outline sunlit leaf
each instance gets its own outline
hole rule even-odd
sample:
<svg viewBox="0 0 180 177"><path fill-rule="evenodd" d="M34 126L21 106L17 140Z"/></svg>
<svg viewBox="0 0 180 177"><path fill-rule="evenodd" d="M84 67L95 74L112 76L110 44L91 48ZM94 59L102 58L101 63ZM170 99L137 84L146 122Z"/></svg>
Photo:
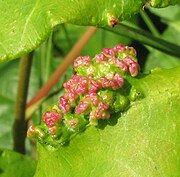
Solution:
<svg viewBox="0 0 180 177"><path fill-rule="evenodd" d="M0 176L3 177L33 177L36 168L36 164L35 161L28 157L17 153L12 151L6 150L0 150Z"/></svg>
<svg viewBox="0 0 180 177"><path fill-rule="evenodd" d="M100 177L109 177L136 176L169 177L171 176L178 177L179 173L180 138L179 133L180 120L179 118L180 112L179 108L180 104L179 90L180 86L179 68L173 68L175 69L167 70L156 69L149 75L144 75L138 79L132 79L131 81L135 86L140 88L144 93L144 98L134 103L126 113L111 118L108 123L102 124L101 128L91 127L84 132L73 138L68 145L60 147L61 148L55 150L51 149L46 149L43 145L39 145L38 149L39 160L35 177Z"/></svg>
<svg viewBox="0 0 180 177"><path fill-rule="evenodd" d="M155 0L150 1L142 0L112 0L108 1L100 0L84 0L80 1L64 0L50 0L52 1L45 0L41 1L37 0L27 0L23 1L17 0L8 0L4 1L0 1L0 13L1 11L0 22L1 26L0 31L0 62L16 58L26 54L34 49L44 41L51 32L53 27L59 24L66 23L71 23L81 25L96 25L101 26L108 25L113 26L117 23L118 19L121 21L128 18L136 13L138 13L140 9L142 9L144 5L149 6L163 7L168 5L175 4L179 1L175 0L165 0L167 1Z"/></svg>

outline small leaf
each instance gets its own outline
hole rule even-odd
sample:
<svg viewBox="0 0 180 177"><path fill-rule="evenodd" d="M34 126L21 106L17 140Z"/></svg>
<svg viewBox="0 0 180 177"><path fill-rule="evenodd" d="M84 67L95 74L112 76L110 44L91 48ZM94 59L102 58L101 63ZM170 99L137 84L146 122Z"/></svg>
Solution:
<svg viewBox="0 0 180 177"><path fill-rule="evenodd" d="M178 20L179 15L178 17L177 14L180 13L179 8L180 8L180 4L178 4L174 6L170 6L165 8L155 9L157 8L149 8L150 11L160 17L165 20L169 20L167 21L176 19Z"/></svg>
<svg viewBox="0 0 180 177"><path fill-rule="evenodd" d="M180 2L177 0L152 0L150 1L149 2L152 7L156 7L160 8L169 6L170 5L174 5Z"/></svg>
<svg viewBox="0 0 180 177"><path fill-rule="evenodd" d="M17 153L12 151L6 150L0 150L0 176L3 177L33 177L36 168L36 164L35 161L31 159L31 158Z"/></svg>
<svg viewBox="0 0 180 177"><path fill-rule="evenodd" d="M167 23L168 26L161 36L164 39L179 46L180 46L180 27L179 23L180 23L179 17L180 13L179 8L180 6L176 5L176 6L169 7L164 9L156 9L152 10L153 13L158 14L161 16L163 22ZM147 61L145 65L145 72L146 72L156 67L165 68L171 68L176 67L180 65L180 61L179 58L177 58L154 49L150 48L148 48L150 51L150 53L147 59ZM167 14L169 14L169 12L172 12L172 14L170 13L171 14L167 16ZM167 21L166 19L167 17Z"/></svg>

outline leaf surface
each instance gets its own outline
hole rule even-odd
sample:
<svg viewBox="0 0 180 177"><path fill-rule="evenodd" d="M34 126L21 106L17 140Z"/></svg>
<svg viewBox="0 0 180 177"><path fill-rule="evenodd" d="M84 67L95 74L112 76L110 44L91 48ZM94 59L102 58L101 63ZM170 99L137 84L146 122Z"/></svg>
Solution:
<svg viewBox="0 0 180 177"><path fill-rule="evenodd" d="M0 150L0 177L12 177L10 176L17 177L32 177L35 171L36 167L36 162L30 158L26 156L22 155L12 151L6 150Z"/></svg>
<svg viewBox="0 0 180 177"><path fill-rule="evenodd" d="M7 0L5 1L0 1L0 13L1 11L0 22L1 25L0 30L0 62L16 58L26 54L34 49L47 38L53 27L58 24L67 23L71 23L81 25L94 25L101 26L108 25L113 26L117 21L117 19L123 20L128 18L138 12L145 4L152 6L163 7L168 5L175 4L179 1L175 0L166 0L165 2L158 0L147 1L145 0L112 0L108 1L100 0L83 0L79 1L71 0L42 0L44 1L36 0Z"/></svg>
<svg viewBox="0 0 180 177"><path fill-rule="evenodd" d="M161 38L177 45L180 46L180 18L179 20L180 12L179 10L180 6L178 5L174 6L172 6L162 9L151 9L151 11L155 14L159 15L161 17L161 21L166 23L168 25L165 31L161 34ZM145 65L145 70L146 72L153 68L157 67L166 68L172 68L176 67L180 65L180 61L179 58L177 58L154 49L150 48L148 48L150 52L149 57L148 55L147 61ZM168 16L166 15L169 14Z"/></svg>
<svg viewBox="0 0 180 177"><path fill-rule="evenodd" d="M0 79L1 83L0 90L0 148L6 148L11 149L12 147L12 134L11 130L13 122L13 119L15 115L15 103L17 86L18 74L18 60L13 60L15 61L4 63L3 62L0 66Z"/></svg>
<svg viewBox="0 0 180 177"><path fill-rule="evenodd" d="M132 177L138 176L165 177L178 177L180 164L179 158L180 150L180 138L179 133L180 125L180 121L179 117L180 113L180 97L179 92L180 85L179 68L176 68L168 70L156 69L149 75L143 75L142 78L129 80L135 87L143 91L145 97L143 99L133 103L128 111L121 115L117 115L110 118L108 122L101 124L100 128L92 127L89 128L84 132L78 135L71 140L69 145L63 146L56 150L46 148L42 145L38 145L39 160L35 177L110 177L114 176L119 177L125 176Z"/></svg>

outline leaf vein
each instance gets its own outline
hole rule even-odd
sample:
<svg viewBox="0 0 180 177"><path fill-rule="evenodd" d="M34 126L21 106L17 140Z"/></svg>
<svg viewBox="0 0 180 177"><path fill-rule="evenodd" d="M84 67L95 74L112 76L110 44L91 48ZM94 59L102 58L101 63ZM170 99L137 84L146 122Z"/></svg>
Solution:
<svg viewBox="0 0 180 177"><path fill-rule="evenodd" d="M31 18L33 15L36 9L39 2L39 0L37 0L35 5L32 9L29 15L28 14L28 18L26 20L22 34L20 42L21 45L23 40L24 41L25 34L29 23ZM22 47L23 47L23 46L22 45Z"/></svg>

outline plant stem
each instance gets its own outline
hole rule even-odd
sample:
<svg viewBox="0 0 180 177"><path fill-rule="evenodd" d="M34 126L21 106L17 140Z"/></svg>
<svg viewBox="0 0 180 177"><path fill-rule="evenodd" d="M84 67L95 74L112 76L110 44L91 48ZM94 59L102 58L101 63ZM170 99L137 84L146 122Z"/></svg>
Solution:
<svg viewBox="0 0 180 177"><path fill-rule="evenodd" d="M52 48L52 31L51 33L47 43L47 47L46 60L46 68L45 77L45 81L47 81L49 77L51 68L51 58L52 54L51 56Z"/></svg>
<svg viewBox="0 0 180 177"><path fill-rule="evenodd" d="M18 84L17 94L16 105L16 109L15 118L13 126L13 149L16 151L20 153L25 154L25 143L27 128L27 122L25 119L26 102L27 100L28 90L30 74L32 63L33 53L31 52L30 54L26 56L21 58L20 63L19 79Z"/></svg>
<svg viewBox="0 0 180 177"><path fill-rule="evenodd" d="M176 56L176 57L180 58L180 46L178 46L169 42L166 41L157 37L155 37L149 33L143 30L133 28L121 23L122 24L120 24L113 28L108 27L102 28L104 29L112 32L117 34L132 38L133 39L139 41L152 47L170 55Z"/></svg>
<svg viewBox="0 0 180 177"><path fill-rule="evenodd" d="M95 33L97 30L97 28L95 27L89 27L88 29L83 35L77 42L65 58L62 64L60 64L53 74L52 74L48 80L43 86L30 101L27 105L27 107L28 107L35 103L41 99L46 96L59 80L60 78L68 68L73 62L75 58L79 55L81 51L85 46L86 44L91 38Z"/></svg>
<svg viewBox="0 0 180 177"><path fill-rule="evenodd" d="M140 14L144 21L148 27L150 31L151 31L154 36L159 37L160 36L158 31L151 20L147 14L144 10L140 10Z"/></svg>
<svg viewBox="0 0 180 177"><path fill-rule="evenodd" d="M42 44L40 48L40 67L39 65L40 72L39 70L40 74L40 88L42 86L45 81L45 74L44 74L46 70L44 69L46 69L46 65L45 61L46 57L46 41L43 43Z"/></svg>
<svg viewBox="0 0 180 177"><path fill-rule="evenodd" d="M70 47L72 44L72 42L71 41L67 30L65 24L62 24L61 26L64 32L65 38L66 36L66 40L68 43Z"/></svg>
<svg viewBox="0 0 180 177"><path fill-rule="evenodd" d="M106 31L105 30L101 30L101 45L102 49L104 45L105 46L106 35Z"/></svg>

